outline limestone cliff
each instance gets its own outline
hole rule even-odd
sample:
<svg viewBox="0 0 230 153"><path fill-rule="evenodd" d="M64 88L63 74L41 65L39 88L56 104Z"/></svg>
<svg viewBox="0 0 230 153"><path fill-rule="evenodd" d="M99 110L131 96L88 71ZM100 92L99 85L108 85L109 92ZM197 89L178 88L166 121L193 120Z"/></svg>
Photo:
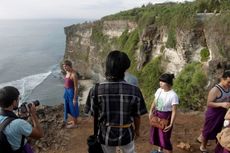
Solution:
<svg viewBox="0 0 230 153"><path fill-rule="evenodd" d="M228 51L230 47L229 43L230 35L224 35L227 33L223 33L229 29L216 29L215 25L211 25L205 26L202 24L197 25L194 29L183 30L179 29L176 30L176 48L167 48L166 44L168 37L168 30L164 27L159 27L153 24L146 27L140 35L139 37L138 48L134 49L137 62L137 69L141 69L146 63L156 56L163 55L165 60L164 63L165 71L177 74L177 73L181 71L186 64L192 61L201 61L200 51L204 48L208 48L211 58L203 63L208 66L208 70L215 71L215 69L223 69L228 64L228 60L230 56ZM88 23L73 25L65 28L66 42L65 58L73 61L75 66L81 75L85 77L91 77L97 74L101 74L103 77L103 62L106 54L102 54L104 43L110 44L108 51L121 48L118 46L114 46L113 39L119 38L127 29L129 34L138 27L137 23L127 20L115 20L113 21L97 21L92 23ZM102 34L107 38L107 42L101 42L97 42L91 38L93 29L98 23L100 23ZM220 51L220 43L225 50Z"/></svg>
<svg viewBox="0 0 230 153"><path fill-rule="evenodd" d="M209 13L198 13L194 11L198 6L194 7L194 3L178 4L173 3L150 6L145 6L116 14L111 16L105 17L100 20L90 23L79 24L70 26L65 28L66 38L66 47L64 59L69 59L74 62L74 65L82 77L89 78L96 80L102 80L104 75L104 64L106 56L111 50L121 50L127 53L132 62L130 71L135 73L140 81L140 85L148 101L151 101L152 94L156 89L158 85L158 78L160 73L167 72L174 73L178 79L176 89L185 106L192 109L197 109L205 104L207 93L208 89L213 86L221 75L224 69L229 69L230 47L230 23L228 19L230 15L229 11L218 12L214 11ZM190 88L194 89L192 97L185 96L191 93ZM199 63L199 66L197 67L192 63ZM230 3L228 5L223 8L230 8ZM160 58L160 63L154 60ZM196 101L197 106L194 106L194 101ZM186 87L186 92L184 93L184 87ZM180 76L185 75L186 77Z"/></svg>
<svg viewBox="0 0 230 153"><path fill-rule="evenodd" d="M92 38L94 28L96 31L95 27L99 25L104 36L108 38L108 43L114 38L121 36L124 31L128 29L129 31L130 32L134 30L137 26L136 22L132 22L124 20L119 20L117 21L97 21L93 23L89 23L74 25L65 28L66 40L66 48L64 57L65 59L69 59L74 62L74 64L80 74L84 77L90 77L94 76L98 78L99 80L98 76L103 75L103 68L102 64L104 56L100 55L103 51L101 46L103 46L104 45L102 41L94 40ZM116 49L116 46L112 46L111 49Z"/></svg>

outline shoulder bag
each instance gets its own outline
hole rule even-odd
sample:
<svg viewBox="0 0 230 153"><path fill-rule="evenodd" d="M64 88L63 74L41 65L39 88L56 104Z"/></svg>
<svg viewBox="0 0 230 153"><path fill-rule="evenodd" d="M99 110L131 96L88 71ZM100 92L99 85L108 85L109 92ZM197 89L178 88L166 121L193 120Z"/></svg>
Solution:
<svg viewBox="0 0 230 153"><path fill-rule="evenodd" d="M152 115L150 119L149 120L150 125L153 127L155 127L163 130L167 125L168 125L169 121L168 119L164 119L157 116L156 115L156 110L154 110ZM158 99L161 93L161 91L157 99L156 98L156 103Z"/></svg>
<svg viewBox="0 0 230 153"><path fill-rule="evenodd" d="M98 141L98 114L99 116L98 107L98 88L99 84L97 83L95 86L94 95L95 93L94 99L93 101L95 106L94 109L94 134L89 136L87 139L88 151L88 153L103 153L103 151L101 147L101 145Z"/></svg>

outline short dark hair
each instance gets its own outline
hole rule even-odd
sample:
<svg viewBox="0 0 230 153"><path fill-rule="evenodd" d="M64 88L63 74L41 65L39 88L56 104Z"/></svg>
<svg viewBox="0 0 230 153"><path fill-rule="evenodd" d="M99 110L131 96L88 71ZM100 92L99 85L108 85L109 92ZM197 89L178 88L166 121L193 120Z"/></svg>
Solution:
<svg viewBox="0 0 230 153"><path fill-rule="evenodd" d="M13 101L18 99L18 97L20 94L17 88L16 88L12 86L6 86L0 89L0 107L5 108L6 108L13 104Z"/></svg>
<svg viewBox="0 0 230 153"><path fill-rule="evenodd" d="M170 85L173 85L174 74L165 73L161 75L159 79L159 81L165 82Z"/></svg>
<svg viewBox="0 0 230 153"><path fill-rule="evenodd" d="M125 72L130 66L130 60L127 55L126 53L116 50L114 50L109 53L106 59L106 70L105 75L107 80L114 81L118 81L124 79Z"/></svg>
<svg viewBox="0 0 230 153"><path fill-rule="evenodd" d="M223 79L225 79L229 77L230 77L230 70L225 70L222 76Z"/></svg>
<svg viewBox="0 0 230 153"><path fill-rule="evenodd" d="M63 64L68 66L72 68L72 62L69 60L65 60L63 63Z"/></svg>

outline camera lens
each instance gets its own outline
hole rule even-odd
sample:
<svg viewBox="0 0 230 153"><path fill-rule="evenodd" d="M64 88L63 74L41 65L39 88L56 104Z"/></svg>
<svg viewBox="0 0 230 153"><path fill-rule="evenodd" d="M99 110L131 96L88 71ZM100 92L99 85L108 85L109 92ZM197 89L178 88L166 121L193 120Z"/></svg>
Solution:
<svg viewBox="0 0 230 153"><path fill-rule="evenodd" d="M29 109L32 105L32 103L36 106L39 106L40 104L41 103L37 100L36 100L28 104Z"/></svg>
<svg viewBox="0 0 230 153"><path fill-rule="evenodd" d="M39 106L40 104L41 103L37 100L36 100L32 102L35 106Z"/></svg>

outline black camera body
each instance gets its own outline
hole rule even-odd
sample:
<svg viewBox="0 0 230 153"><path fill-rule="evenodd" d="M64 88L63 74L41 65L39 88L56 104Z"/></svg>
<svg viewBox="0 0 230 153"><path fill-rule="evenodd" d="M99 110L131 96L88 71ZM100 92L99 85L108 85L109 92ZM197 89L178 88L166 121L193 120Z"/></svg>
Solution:
<svg viewBox="0 0 230 153"><path fill-rule="evenodd" d="M29 102L26 102L22 103L20 107L19 106L18 110L20 114L25 114L29 112L29 108L32 106L32 102L35 106L39 106L40 104L41 103L37 100L33 101L28 103Z"/></svg>

